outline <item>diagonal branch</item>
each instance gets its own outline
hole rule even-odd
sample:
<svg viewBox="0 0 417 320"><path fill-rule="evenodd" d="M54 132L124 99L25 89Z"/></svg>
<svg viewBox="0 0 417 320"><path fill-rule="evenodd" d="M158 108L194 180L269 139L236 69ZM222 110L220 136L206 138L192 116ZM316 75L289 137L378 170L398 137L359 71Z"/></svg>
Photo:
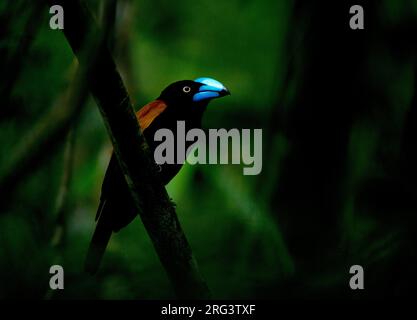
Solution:
<svg viewBox="0 0 417 320"><path fill-rule="evenodd" d="M94 65L89 82L90 90L96 101L108 131L118 160L132 195L135 205L160 259L173 285L179 298L209 298L208 288L200 275L190 247L181 227L173 205L163 185L157 178L157 169L143 135L141 133L130 100L114 62L108 50L102 50ZM75 54L78 55L88 30L97 35L101 33L90 13L81 0L48 0L49 5L58 4L64 8L65 16L65 26L64 33Z"/></svg>

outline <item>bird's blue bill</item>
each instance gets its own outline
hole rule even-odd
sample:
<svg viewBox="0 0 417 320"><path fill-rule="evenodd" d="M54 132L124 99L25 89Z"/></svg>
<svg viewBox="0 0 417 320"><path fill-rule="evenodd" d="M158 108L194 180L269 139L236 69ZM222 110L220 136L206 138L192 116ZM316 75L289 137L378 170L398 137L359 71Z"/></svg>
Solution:
<svg viewBox="0 0 417 320"><path fill-rule="evenodd" d="M230 95L230 92L223 84L216 80L211 78L203 77L195 80L194 81L202 84L200 88L199 87L199 92L194 95L193 97L193 101L196 102L204 100L218 98L226 95Z"/></svg>

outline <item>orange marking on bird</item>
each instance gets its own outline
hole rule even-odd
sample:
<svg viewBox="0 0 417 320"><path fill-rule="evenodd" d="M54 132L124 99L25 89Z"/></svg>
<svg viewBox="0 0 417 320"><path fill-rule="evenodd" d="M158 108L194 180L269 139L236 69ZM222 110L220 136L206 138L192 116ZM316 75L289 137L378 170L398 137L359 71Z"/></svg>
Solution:
<svg viewBox="0 0 417 320"><path fill-rule="evenodd" d="M156 100L149 103L140 109L136 114L140 126L143 132L151 123L152 123L154 119L160 115L167 107L167 105L161 100Z"/></svg>

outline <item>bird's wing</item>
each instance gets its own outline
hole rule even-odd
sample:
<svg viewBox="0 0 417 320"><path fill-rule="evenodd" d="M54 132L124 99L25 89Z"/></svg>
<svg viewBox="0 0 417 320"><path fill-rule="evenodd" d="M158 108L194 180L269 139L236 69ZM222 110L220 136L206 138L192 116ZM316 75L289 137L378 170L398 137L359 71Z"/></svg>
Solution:
<svg viewBox="0 0 417 320"><path fill-rule="evenodd" d="M96 220L98 220L106 204L107 197L117 194L118 191L122 192L124 189L124 178L122 174L114 154L113 153L106 172L102 186L100 202L97 212L96 216ZM156 100L149 103L140 109L136 114L138 121L142 131L144 132L154 120L157 117L166 109L167 105L163 101L159 100Z"/></svg>
<svg viewBox="0 0 417 320"><path fill-rule="evenodd" d="M122 227L128 224L135 216L129 209L129 201L125 198L128 194L128 190L114 153L113 153L104 178L100 200L95 220L98 221L87 255L85 265L85 269L92 274L96 273L105 250L111 235L113 231L117 231ZM157 117L166 109L167 105L162 100L155 100L141 108L136 114L142 132L144 132ZM115 207L120 210L118 215L116 214Z"/></svg>
<svg viewBox="0 0 417 320"><path fill-rule="evenodd" d="M167 107L166 103L161 100L156 100L149 103L140 109L136 114L137 118L138 118L139 124L143 132L151 123L152 123L154 119L160 115Z"/></svg>

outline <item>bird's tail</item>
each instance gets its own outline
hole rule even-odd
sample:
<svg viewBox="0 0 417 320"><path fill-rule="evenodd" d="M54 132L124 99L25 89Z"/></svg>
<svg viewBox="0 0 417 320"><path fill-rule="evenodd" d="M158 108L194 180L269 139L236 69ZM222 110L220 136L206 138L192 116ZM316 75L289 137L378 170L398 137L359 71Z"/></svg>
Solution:
<svg viewBox="0 0 417 320"><path fill-rule="evenodd" d="M90 244L86 258L85 263L85 271L92 275L96 273L98 269L108 243L112 233L112 225L105 215L102 215L99 219Z"/></svg>

